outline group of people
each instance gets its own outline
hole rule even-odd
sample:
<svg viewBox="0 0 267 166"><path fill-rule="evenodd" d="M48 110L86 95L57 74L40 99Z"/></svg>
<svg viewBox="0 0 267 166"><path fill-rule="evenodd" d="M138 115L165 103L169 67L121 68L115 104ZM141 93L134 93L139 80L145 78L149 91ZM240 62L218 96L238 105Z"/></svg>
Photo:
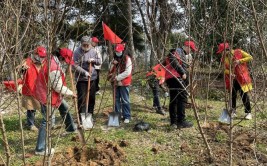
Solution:
<svg viewBox="0 0 267 166"><path fill-rule="evenodd" d="M73 52L67 48L59 48L52 52L51 56L48 56L44 47L39 46L35 49L33 54L26 59L19 67L21 69L23 77L21 92L23 96L23 105L27 110L27 121L31 130L38 130L38 135L35 153L38 155L50 154L54 152L54 148L48 153L45 142L46 136L46 127L47 101L52 105L52 116L55 109L59 110L61 116L64 120L66 132L70 133L75 132L77 128L69 111L68 103L62 98L67 95L78 99L78 109L80 121L82 113L89 113L94 116L96 94L99 90L99 78L102 59L98 49L96 47L99 41L96 37L83 36L81 39L81 45ZM165 92L165 97L170 97L169 107L170 121L170 125L175 128L184 128L193 126L192 122L186 120L185 111L185 106L188 96L187 88L189 84L188 77L188 72L192 58L191 54L197 51L194 41L186 41L183 47L176 49L171 49L162 63L147 74L148 81L154 96L153 105L156 109L156 112L162 115L166 114L159 102L159 87L162 87ZM246 118L251 120L251 108L249 100L248 91L252 90L252 85L247 66L247 62L253 59L251 55L239 49L231 51L228 43L223 43L219 45L217 53L222 55L222 60L225 65L225 77L226 87L230 89L229 78L233 77L232 109L236 110L236 101L237 91L240 91L243 102L245 106ZM131 54L127 50L125 44L116 44L114 48L114 56L109 68L108 79L114 88L115 112L122 112L122 117L125 124L131 122L131 113L129 93L129 87L132 81L132 74L133 66ZM77 94L66 86L66 68L71 66L75 76ZM34 118L36 110L41 110L43 117L39 130L34 124ZM154 70L165 70L164 74L158 75ZM48 100L48 88L51 87L51 100ZM162 85L167 84L169 91ZM234 67L230 68L233 61Z"/></svg>

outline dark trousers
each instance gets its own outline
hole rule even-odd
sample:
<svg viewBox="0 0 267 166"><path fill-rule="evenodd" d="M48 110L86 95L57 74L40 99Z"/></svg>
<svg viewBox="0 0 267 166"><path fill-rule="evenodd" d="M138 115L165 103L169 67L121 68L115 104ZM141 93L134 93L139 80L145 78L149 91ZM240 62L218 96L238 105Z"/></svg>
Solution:
<svg viewBox="0 0 267 166"><path fill-rule="evenodd" d="M157 110L161 110L161 108L159 96L159 92L160 88L159 90L159 85L158 81L156 81L152 84L149 84L150 88L152 89L153 97L153 107L157 107Z"/></svg>
<svg viewBox="0 0 267 166"><path fill-rule="evenodd" d="M242 101L245 107L245 113L251 113L251 108L250 101L249 97L248 92L243 92L243 90L242 90L240 85L239 84L235 78L233 81L232 96L232 107L235 111L236 109L236 104L237 94L238 90L240 93L240 95L242 99Z"/></svg>
<svg viewBox="0 0 267 166"><path fill-rule="evenodd" d="M76 86L78 95L78 106L79 114L82 113L86 113L86 105L87 107L86 100L88 84L88 81L79 81ZM96 87L95 80L91 81L90 82L90 89L89 98L88 113L89 113L93 114L94 110L95 103Z"/></svg>
<svg viewBox="0 0 267 166"><path fill-rule="evenodd" d="M173 124L177 124L181 122L185 119L185 104L187 100L187 96L186 92L183 88L181 84L174 78L169 78L171 79L166 80L167 85L169 88L170 96L169 111L170 117L170 121L171 125ZM182 82L184 81L180 80L181 83L184 83ZM178 79L180 79L179 77Z"/></svg>
<svg viewBox="0 0 267 166"><path fill-rule="evenodd" d="M26 112L27 116L27 124L29 127L34 126L35 118L35 116L36 110L27 110L27 114Z"/></svg>
<svg viewBox="0 0 267 166"><path fill-rule="evenodd" d="M100 70L99 69L95 69L97 73L97 79L95 80L96 88L96 92L100 90L99 84L100 76Z"/></svg>

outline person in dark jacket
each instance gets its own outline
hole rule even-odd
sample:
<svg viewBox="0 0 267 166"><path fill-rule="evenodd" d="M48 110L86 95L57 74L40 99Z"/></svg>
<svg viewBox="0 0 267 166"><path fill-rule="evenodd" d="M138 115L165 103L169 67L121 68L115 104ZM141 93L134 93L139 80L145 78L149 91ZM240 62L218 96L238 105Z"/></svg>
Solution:
<svg viewBox="0 0 267 166"><path fill-rule="evenodd" d="M186 71L182 66L182 61L180 56L175 49L171 49L165 60L166 61L162 64L164 65L166 70L165 77L166 83L169 89L170 98L169 109L170 119L170 123L173 128L184 128L191 127L194 125L190 122L185 120L185 102L186 104L188 94L185 88L185 85L184 81L187 78Z"/></svg>

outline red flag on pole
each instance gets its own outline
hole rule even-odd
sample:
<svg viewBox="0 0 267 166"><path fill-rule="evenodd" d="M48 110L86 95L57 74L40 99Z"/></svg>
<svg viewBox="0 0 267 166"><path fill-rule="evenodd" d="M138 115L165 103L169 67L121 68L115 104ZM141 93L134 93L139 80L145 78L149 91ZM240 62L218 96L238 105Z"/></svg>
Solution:
<svg viewBox="0 0 267 166"><path fill-rule="evenodd" d="M122 41L122 39L117 36L104 22L102 22L104 37L104 39L108 40L113 44L121 43Z"/></svg>

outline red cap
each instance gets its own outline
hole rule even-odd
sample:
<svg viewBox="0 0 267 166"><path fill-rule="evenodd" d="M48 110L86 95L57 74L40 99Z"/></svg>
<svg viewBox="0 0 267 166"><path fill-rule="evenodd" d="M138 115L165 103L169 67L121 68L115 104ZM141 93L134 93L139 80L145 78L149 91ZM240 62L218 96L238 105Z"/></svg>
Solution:
<svg viewBox="0 0 267 166"><path fill-rule="evenodd" d="M66 48L61 48L59 53L60 53L61 56L64 57L66 63L70 64L71 65L75 64L74 63L73 58L72 60L73 54L73 53L70 49Z"/></svg>
<svg viewBox="0 0 267 166"><path fill-rule="evenodd" d="M97 37L92 37L91 41L96 43L100 42L99 41Z"/></svg>
<svg viewBox="0 0 267 166"><path fill-rule="evenodd" d="M115 48L116 53L117 52L121 52L124 51L125 47L123 44L117 44Z"/></svg>
<svg viewBox="0 0 267 166"><path fill-rule="evenodd" d="M189 46L194 52L198 50L197 49L194 42L192 41L185 41L184 44L185 46Z"/></svg>
<svg viewBox="0 0 267 166"><path fill-rule="evenodd" d="M35 50L34 52L36 52L34 53L38 55L42 58L46 57L46 53L47 55L46 50L44 47L40 46L38 46Z"/></svg>
<svg viewBox="0 0 267 166"><path fill-rule="evenodd" d="M218 45L218 49L216 53L219 54L224 51L224 50L229 48L229 44L227 43L221 43Z"/></svg>

